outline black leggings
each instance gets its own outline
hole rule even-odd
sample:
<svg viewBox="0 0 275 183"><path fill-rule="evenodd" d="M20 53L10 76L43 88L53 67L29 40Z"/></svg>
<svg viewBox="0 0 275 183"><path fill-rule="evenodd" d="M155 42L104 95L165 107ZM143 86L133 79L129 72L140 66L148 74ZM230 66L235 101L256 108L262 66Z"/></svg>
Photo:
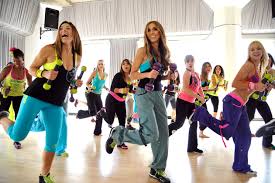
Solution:
<svg viewBox="0 0 275 183"><path fill-rule="evenodd" d="M24 96L9 96L6 98L5 99L1 93L0 100L1 102L0 107L0 111L8 111L11 104L11 102L12 102L15 115L15 119L18 113L21 101L23 97Z"/></svg>
<svg viewBox="0 0 275 183"><path fill-rule="evenodd" d="M218 96L214 96L206 94L207 95L208 95L213 105L214 112L217 112L218 110L219 103L219 99ZM200 123L199 128L201 131L205 130L207 126L203 125L205 124ZM207 110L207 106L205 102L202 106L206 108Z"/></svg>
<svg viewBox="0 0 275 183"><path fill-rule="evenodd" d="M105 105L107 116L103 119L109 124L113 124L115 116L116 115L118 119L119 123L119 125L125 127L126 117L126 109L125 102L120 102L115 99L109 93L106 98Z"/></svg>
<svg viewBox="0 0 275 183"><path fill-rule="evenodd" d="M177 130L182 127L185 121L186 117L189 118L195 108L195 104L194 103L190 103L179 98L177 98L176 103L176 121L172 123L168 126L169 128L169 136L171 136L173 131ZM190 125L189 130L188 144L187 151L190 152L194 151L196 150L198 145L197 134L197 122L194 122Z"/></svg>
<svg viewBox="0 0 275 183"><path fill-rule="evenodd" d="M103 106L100 94L96 94L92 92L88 93L85 93L86 98L88 107L88 110L79 110L77 114L77 118L81 119L86 118L91 116L95 116L97 113ZM101 131L102 125L102 118L100 117L98 118L96 118L96 123L94 131L94 134L97 135L101 134L102 130Z"/></svg>
<svg viewBox="0 0 275 183"><path fill-rule="evenodd" d="M273 119L271 111L269 106L267 102L262 101L251 98L250 97L247 103L246 103L248 118L249 116L249 121L253 120L254 118L255 113L256 109L257 109L259 113L262 117L265 123L266 123ZM263 137L262 145L265 147L270 147L272 144L272 136L266 136L268 137Z"/></svg>
<svg viewBox="0 0 275 183"><path fill-rule="evenodd" d="M206 129L207 127L207 126L201 123L199 123L199 129L202 131ZM207 106L205 102L202 106L206 108L207 110Z"/></svg>
<svg viewBox="0 0 275 183"><path fill-rule="evenodd" d="M218 110L219 102L219 98L220 97L216 96L209 95L210 98L213 105L214 112L217 112Z"/></svg>

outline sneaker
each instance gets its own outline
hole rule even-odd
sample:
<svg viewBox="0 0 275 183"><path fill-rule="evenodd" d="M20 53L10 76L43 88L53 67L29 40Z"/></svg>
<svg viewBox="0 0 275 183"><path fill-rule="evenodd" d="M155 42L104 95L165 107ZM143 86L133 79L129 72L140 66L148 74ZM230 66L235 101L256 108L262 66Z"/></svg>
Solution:
<svg viewBox="0 0 275 183"><path fill-rule="evenodd" d="M21 149L22 147L20 142L14 142L13 144L16 149Z"/></svg>
<svg viewBox="0 0 275 183"><path fill-rule="evenodd" d="M110 154L113 152L114 148L116 145L116 144L113 138L112 137L112 136L114 132L115 128L112 128L110 132L109 136L106 142L105 147L107 153Z"/></svg>
<svg viewBox="0 0 275 183"><path fill-rule="evenodd" d="M234 172L238 173L243 174L250 176L255 177L257 176L257 172L250 169L250 170L246 172L236 171Z"/></svg>
<svg viewBox="0 0 275 183"><path fill-rule="evenodd" d="M117 147L123 149L127 150L128 148L128 146L124 143L120 144L122 145L117 145Z"/></svg>
<svg viewBox="0 0 275 183"><path fill-rule="evenodd" d="M50 172L47 176L44 176L40 175L39 178L39 183L55 183L53 179L54 178L50 176Z"/></svg>
<svg viewBox="0 0 275 183"><path fill-rule="evenodd" d="M270 136L273 135L273 134L275 130L275 119L272 120L264 125L258 129L256 133L255 132L256 137L266 136Z"/></svg>
<svg viewBox="0 0 275 183"><path fill-rule="evenodd" d="M157 171L152 168L151 169L149 175L151 177L157 180L161 183L170 183L170 179L168 178L163 170L157 170Z"/></svg>
<svg viewBox="0 0 275 183"><path fill-rule="evenodd" d="M275 146L272 144L269 146L263 146L263 147L271 150L275 150Z"/></svg>
<svg viewBox="0 0 275 183"><path fill-rule="evenodd" d="M203 150L201 150L197 148L198 149L196 149L192 151L189 150L186 152L191 153L197 153L202 154L203 152Z"/></svg>
<svg viewBox="0 0 275 183"><path fill-rule="evenodd" d="M250 171L245 172L246 175L253 176L257 176L257 172L252 170L248 170Z"/></svg>
<svg viewBox="0 0 275 183"><path fill-rule="evenodd" d="M62 153L56 153L56 156L60 156L64 158L70 157L69 156L69 155L66 151Z"/></svg>
<svg viewBox="0 0 275 183"><path fill-rule="evenodd" d="M5 111L1 111L0 114L0 121L2 118L9 117L9 112Z"/></svg>
<svg viewBox="0 0 275 183"><path fill-rule="evenodd" d="M127 124L126 127L128 130L135 130L135 129L131 124Z"/></svg>

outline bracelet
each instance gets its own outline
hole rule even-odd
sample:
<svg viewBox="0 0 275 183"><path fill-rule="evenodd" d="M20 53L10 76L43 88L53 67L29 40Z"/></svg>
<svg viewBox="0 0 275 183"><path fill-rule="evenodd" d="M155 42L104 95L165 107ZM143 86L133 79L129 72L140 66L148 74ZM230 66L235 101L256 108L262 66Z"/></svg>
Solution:
<svg viewBox="0 0 275 183"><path fill-rule="evenodd" d="M256 85L254 84L256 83L250 82L248 84L248 89L251 90L255 90Z"/></svg>
<svg viewBox="0 0 275 183"><path fill-rule="evenodd" d="M43 77L42 74L45 70L41 70L39 68L36 72L36 76L39 78L42 78Z"/></svg>

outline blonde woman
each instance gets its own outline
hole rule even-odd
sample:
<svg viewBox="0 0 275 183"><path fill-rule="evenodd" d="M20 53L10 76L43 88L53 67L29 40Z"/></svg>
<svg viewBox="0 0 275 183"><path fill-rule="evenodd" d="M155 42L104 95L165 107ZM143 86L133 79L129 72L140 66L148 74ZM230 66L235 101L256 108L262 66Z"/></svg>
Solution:
<svg viewBox="0 0 275 183"><path fill-rule="evenodd" d="M244 64L241 68L233 81L232 85L235 89L230 93L223 98L223 119L219 120L214 117L203 107L198 107L190 118L191 122L194 121L198 121L204 124L216 133L224 137L228 140L232 136L235 144L234 163L233 161L232 169L237 172L255 176L257 175L257 172L252 170L248 162L248 152L250 147L251 141L251 133L249 125L249 120L245 104L248 100L251 94L257 91L262 91L265 89L265 85L261 81L261 77L263 74L267 65L267 54L262 44L258 41L253 41L248 48L248 58Z"/></svg>

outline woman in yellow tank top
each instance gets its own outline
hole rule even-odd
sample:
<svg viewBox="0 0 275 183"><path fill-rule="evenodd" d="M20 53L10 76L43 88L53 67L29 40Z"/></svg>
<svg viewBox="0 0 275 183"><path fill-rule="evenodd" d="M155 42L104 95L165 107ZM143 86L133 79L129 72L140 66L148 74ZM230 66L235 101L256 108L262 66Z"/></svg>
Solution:
<svg viewBox="0 0 275 183"><path fill-rule="evenodd" d="M209 96L213 105L214 113L213 111L213 115L216 119L219 103L219 99L218 95L222 87L225 90L227 90L227 83L224 79L224 71L222 67L223 66L217 65L214 68L213 74L211 78L211 82L208 89L209 90L207 93Z"/></svg>
<svg viewBox="0 0 275 183"><path fill-rule="evenodd" d="M13 57L13 62L8 64L2 71L0 74L0 82L2 82L1 94L0 99L0 112L3 111L8 111L11 105L11 103L14 111L14 118L16 118L20 105L26 85L26 79L28 83L28 85L30 85L32 81L32 77L28 72L28 71L24 66L24 53L19 49L15 48L11 48L10 50ZM16 149L20 149L22 147L21 146L20 142L19 142L14 141L14 145Z"/></svg>

